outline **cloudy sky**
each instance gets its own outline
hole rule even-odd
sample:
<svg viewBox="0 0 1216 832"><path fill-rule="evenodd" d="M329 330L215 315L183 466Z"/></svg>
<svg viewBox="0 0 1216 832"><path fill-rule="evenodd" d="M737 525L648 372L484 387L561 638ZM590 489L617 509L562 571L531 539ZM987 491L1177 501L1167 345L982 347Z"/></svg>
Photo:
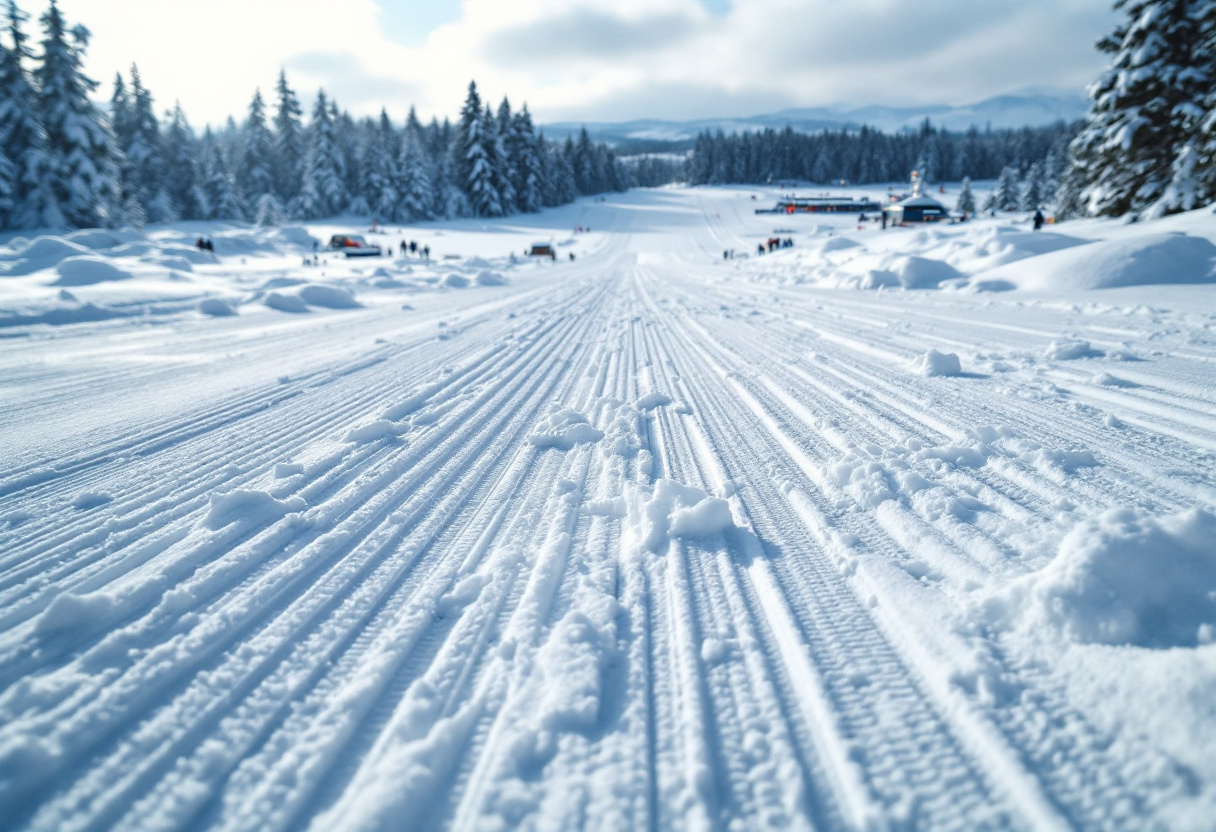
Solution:
<svg viewBox="0 0 1216 832"><path fill-rule="evenodd" d="M1082 90L1104 65L1092 46L1116 21L1108 0L608 0L58 0L69 23L83 23L93 32L85 66L108 98L115 73L135 63L161 108L179 100L195 126L242 116L256 87L269 94L281 67L307 107L321 87L354 115L376 114L383 104L396 121L415 103L422 117L456 115L471 77L489 100L526 101L539 122L747 116L798 106L964 104L1029 86ZM36 19L47 0L17 0Z"/></svg>

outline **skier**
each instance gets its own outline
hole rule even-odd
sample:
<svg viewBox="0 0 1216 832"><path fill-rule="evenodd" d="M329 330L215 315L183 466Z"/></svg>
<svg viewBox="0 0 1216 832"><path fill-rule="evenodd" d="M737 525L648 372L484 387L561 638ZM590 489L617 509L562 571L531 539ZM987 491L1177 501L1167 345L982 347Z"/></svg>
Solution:
<svg viewBox="0 0 1216 832"><path fill-rule="evenodd" d="M1040 209L1036 209L1033 218L1033 227L1034 231L1040 231L1045 222L1045 217Z"/></svg>

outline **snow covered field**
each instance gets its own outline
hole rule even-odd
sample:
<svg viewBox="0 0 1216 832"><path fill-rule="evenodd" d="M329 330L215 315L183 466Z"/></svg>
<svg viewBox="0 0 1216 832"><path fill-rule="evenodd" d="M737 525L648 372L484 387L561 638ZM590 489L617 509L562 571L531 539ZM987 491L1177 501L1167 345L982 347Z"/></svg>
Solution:
<svg viewBox="0 0 1216 832"><path fill-rule="evenodd" d="M305 261L341 224L275 231L188 224L142 235L94 232L8 241L0 253L0 824L10 830L843 829L1213 829L1216 785L1216 216L1206 210L1148 224L1079 221L1037 234L1008 218L926 230L857 228L856 217L754 215L778 195L744 188L632 192L537 215L393 229L380 240L429 244L433 257ZM527 261L524 248L552 238L559 260ZM796 245L758 258L756 244L775 235ZM216 258L192 246L199 234L214 239Z"/></svg>

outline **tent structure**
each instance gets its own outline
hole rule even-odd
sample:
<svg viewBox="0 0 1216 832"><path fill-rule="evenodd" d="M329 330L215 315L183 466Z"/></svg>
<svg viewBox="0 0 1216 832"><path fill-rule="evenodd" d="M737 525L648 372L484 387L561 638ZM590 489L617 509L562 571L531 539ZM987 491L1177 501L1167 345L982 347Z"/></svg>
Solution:
<svg viewBox="0 0 1216 832"><path fill-rule="evenodd" d="M912 192L909 197L886 208L885 210L889 221L894 224L918 223L948 221L949 217L948 211L940 202L923 194L922 185L918 172L913 170L911 180Z"/></svg>

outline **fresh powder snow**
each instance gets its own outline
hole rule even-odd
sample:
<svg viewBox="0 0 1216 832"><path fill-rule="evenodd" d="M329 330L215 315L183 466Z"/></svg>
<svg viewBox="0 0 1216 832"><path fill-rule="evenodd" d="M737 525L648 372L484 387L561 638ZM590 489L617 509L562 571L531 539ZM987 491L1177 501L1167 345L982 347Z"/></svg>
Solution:
<svg viewBox="0 0 1216 832"><path fill-rule="evenodd" d="M755 214L780 196L771 187L641 189L534 214L381 227L337 219L278 229L195 221L121 232L27 233L0 243L0 826L7 830L1129 829L1212 830L1216 809L1216 219L1209 208L1151 221L1077 220L1032 233L1028 214L886 231L852 216ZM347 259L322 247L333 234L361 233L392 256ZM556 246L557 260L524 255L537 239ZM396 255L408 239L430 248L430 257ZM774 236L794 246L756 254Z"/></svg>

